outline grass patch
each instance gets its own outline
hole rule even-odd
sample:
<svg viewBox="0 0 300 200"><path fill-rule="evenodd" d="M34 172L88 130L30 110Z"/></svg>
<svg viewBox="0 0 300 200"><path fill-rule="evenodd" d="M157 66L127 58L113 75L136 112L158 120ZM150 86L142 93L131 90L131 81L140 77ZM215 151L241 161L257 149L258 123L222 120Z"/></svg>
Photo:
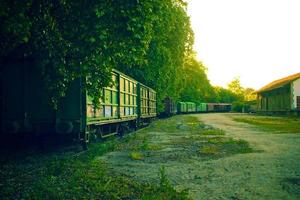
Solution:
<svg viewBox="0 0 300 200"><path fill-rule="evenodd" d="M294 177L292 178L286 178L281 181L282 188L291 194L299 198L300 198L300 178L298 177Z"/></svg>
<svg viewBox="0 0 300 200"><path fill-rule="evenodd" d="M143 158L143 154L140 152L131 152L129 155L129 157L133 160L142 160Z"/></svg>
<svg viewBox="0 0 300 200"><path fill-rule="evenodd" d="M231 138L222 137L218 136L217 137L213 137L208 139L207 142L211 144L223 144Z"/></svg>
<svg viewBox="0 0 300 200"><path fill-rule="evenodd" d="M254 116L256 117L250 116L240 116L238 117L234 117L233 120L240 122L242 122L257 126L258 127L268 131L272 131L275 133L300 133L300 118L294 117L272 117Z"/></svg>
<svg viewBox="0 0 300 200"><path fill-rule="evenodd" d="M0 195L2 200L9 199L189 199L188 195L180 191L176 191L170 184L168 187L151 183L141 183L133 179L118 173L111 171L99 157L111 151L121 148L123 142L130 143L132 139L118 140L115 139L104 143L95 143L90 145L88 151L72 156L68 155L59 157L52 156L39 161L39 158L32 158L31 165L25 162L9 163L1 166L1 174L6 174L6 176L1 178L0 183ZM132 152L131 157L135 159L141 159L141 154ZM18 171L25 165L26 171ZM159 175L157 179L162 179ZM37 168L36 162L39 164ZM28 157L26 160L30 160Z"/></svg>
<svg viewBox="0 0 300 200"><path fill-rule="evenodd" d="M205 135L225 135L225 131L221 129L206 129L208 130L204 130L200 132L200 134Z"/></svg>
<svg viewBox="0 0 300 200"><path fill-rule="evenodd" d="M167 177L165 168L161 166L159 174L160 179L159 188L156 192L156 194L148 195L143 197L144 200L152 200L156 199L161 200L169 199L176 200L183 200L188 199L186 200L191 200L191 199L188 194L188 190L186 189L185 189L181 191L176 191L172 185L171 184Z"/></svg>
<svg viewBox="0 0 300 200"><path fill-rule="evenodd" d="M233 154L238 153L250 153L254 152L252 148L250 147L248 142L244 140L238 139L240 140L229 139L228 140L221 143L221 144L224 148L224 151L227 153Z"/></svg>
<svg viewBox="0 0 300 200"><path fill-rule="evenodd" d="M199 122L198 118L194 116L186 116L178 115L170 118L158 120L152 123L147 129L148 130L159 132L176 133L176 132L189 131L193 131L194 129L201 128L201 125L200 127L201 122Z"/></svg>
<svg viewBox="0 0 300 200"><path fill-rule="evenodd" d="M158 151L163 149L164 148L160 145L154 144L149 144L146 150L154 151Z"/></svg>
<svg viewBox="0 0 300 200"><path fill-rule="evenodd" d="M244 140L237 140L230 138L217 136L217 137L208 138L206 143L204 143L201 145L199 153L205 156L209 156L209 158L219 158L232 155L234 154L247 153L251 153L255 151L250 147L248 142Z"/></svg>
<svg viewBox="0 0 300 200"><path fill-rule="evenodd" d="M218 147L216 146L211 145L213 146L205 146L200 149L200 153L203 154L216 154L220 151L218 151Z"/></svg>

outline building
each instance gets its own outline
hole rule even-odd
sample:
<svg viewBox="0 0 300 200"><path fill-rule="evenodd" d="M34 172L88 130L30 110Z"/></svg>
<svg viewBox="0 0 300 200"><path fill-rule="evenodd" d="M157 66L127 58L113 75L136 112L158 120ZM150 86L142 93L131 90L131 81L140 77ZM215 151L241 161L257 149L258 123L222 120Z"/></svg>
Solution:
<svg viewBox="0 0 300 200"><path fill-rule="evenodd" d="M281 79L272 82L263 87L257 91L257 101L258 99L257 110L259 112L268 112L272 113L272 112L276 113L285 112L300 112L300 72Z"/></svg>

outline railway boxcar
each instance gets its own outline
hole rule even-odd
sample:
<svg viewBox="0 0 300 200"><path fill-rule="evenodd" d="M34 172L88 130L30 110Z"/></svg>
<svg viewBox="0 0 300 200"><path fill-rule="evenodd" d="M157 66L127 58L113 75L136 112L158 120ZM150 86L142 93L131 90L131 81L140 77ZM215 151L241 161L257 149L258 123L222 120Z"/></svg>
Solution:
<svg viewBox="0 0 300 200"><path fill-rule="evenodd" d="M227 112L231 111L232 104L226 103L219 103L219 106L218 111L221 112Z"/></svg>
<svg viewBox="0 0 300 200"><path fill-rule="evenodd" d="M138 113L139 119L138 123L148 123L152 121L152 119L156 117L156 92L152 89L140 83L138 83L138 107Z"/></svg>
<svg viewBox="0 0 300 200"><path fill-rule="evenodd" d="M196 112L201 112L201 105L199 104L200 105L196 105Z"/></svg>
<svg viewBox="0 0 300 200"><path fill-rule="evenodd" d="M227 103L207 103L207 112L229 112L231 109L231 104Z"/></svg>
<svg viewBox="0 0 300 200"><path fill-rule="evenodd" d="M102 92L103 96L100 100L100 106L93 105L91 101L87 101L87 127L88 133L93 133L103 138L109 136L118 132L121 125L132 127L136 127L138 122L139 113L138 100L139 98L137 88L138 82L122 73L115 70L112 73L113 86L103 88ZM88 95L86 99L89 99Z"/></svg>
<svg viewBox="0 0 300 200"><path fill-rule="evenodd" d="M156 92L150 88L139 83L130 77L113 69L112 75L113 85L102 89L102 97L99 101L99 105L95 107L84 89L85 81L84 77L74 80L64 96L60 101L56 110L49 105L49 100L46 94L45 86L40 74L36 63L32 60L24 60L20 61L11 61L2 68L1 81L1 136L8 136L26 134L44 136L64 136L68 138L78 138L84 143L88 141L91 133L104 137L119 132L121 126L131 126L135 127L139 122L148 121L156 116Z"/></svg>
<svg viewBox="0 0 300 200"><path fill-rule="evenodd" d="M163 102L164 106L164 110L163 111L161 114L162 114L162 116L168 117L176 114L177 112L177 108L176 104L170 97L166 97Z"/></svg>
<svg viewBox="0 0 300 200"><path fill-rule="evenodd" d="M214 112L215 110L215 103L207 103L207 112Z"/></svg>
<svg viewBox="0 0 300 200"><path fill-rule="evenodd" d="M196 104L192 102L185 102L186 104L187 109L186 110L187 113L191 113L196 112Z"/></svg>
<svg viewBox="0 0 300 200"><path fill-rule="evenodd" d="M177 105L177 113L179 114L188 112L187 111L187 107L185 102L178 102Z"/></svg>
<svg viewBox="0 0 300 200"><path fill-rule="evenodd" d="M197 105L197 110L195 111L200 112L207 112L207 103L201 103Z"/></svg>
<svg viewBox="0 0 300 200"><path fill-rule="evenodd" d="M49 101L41 75L38 71L38 67L33 60L23 60L21 61L11 61L2 68L1 87L1 94L2 98L1 107L1 136L9 137L23 134L27 136L37 135L41 137L45 135L58 135L54 133L57 133L64 136L69 135L76 136L84 138L87 121L86 114L86 96L83 90L79 89L85 84L82 78L74 80L67 92L65 97L61 99L56 110L49 105Z"/></svg>
<svg viewBox="0 0 300 200"><path fill-rule="evenodd" d="M214 110L212 111L217 112L229 112L231 109L231 104L225 103L214 103L213 106L214 106Z"/></svg>

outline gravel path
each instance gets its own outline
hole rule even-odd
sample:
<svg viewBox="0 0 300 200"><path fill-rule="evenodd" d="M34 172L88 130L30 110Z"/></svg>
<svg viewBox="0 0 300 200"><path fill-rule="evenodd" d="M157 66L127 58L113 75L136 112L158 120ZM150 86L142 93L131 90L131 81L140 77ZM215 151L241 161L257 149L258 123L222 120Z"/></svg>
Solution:
<svg viewBox="0 0 300 200"><path fill-rule="evenodd" d="M253 148L262 151L258 153L244 154L240 154L207 163L203 165L214 168L213 173L216 178L208 180L206 187L213 192L211 198L207 192L205 193L209 199L228 199L227 197L234 199L300 199L300 134L275 134L259 131L253 126L243 123L236 122L231 119L232 114L205 114L198 117L205 123L225 130L227 135L236 138L247 140ZM228 170L224 174L223 168Z"/></svg>
<svg viewBox="0 0 300 200"><path fill-rule="evenodd" d="M169 179L178 189L189 188L191 196L195 199L232 199L234 200L243 199L255 200L260 199L264 200L291 199L300 199L300 134L274 134L259 130L253 126L243 123L233 121L231 117L237 115L231 114L215 113L217 114L199 114L195 115L204 123L224 130L227 136L248 141L253 149L256 150L255 153L237 154L230 156L212 160L202 160L196 157L192 157L188 159L179 159L182 149L178 148L160 150L159 153L152 156L152 160L134 160L128 159L128 152L113 152L108 154L101 158L107 162L112 169L142 181L157 181L157 175L160 167L164 166ZM149 132L151 136L151 141L160 144L164 142L169 142L180 136L176 133ZM173 159L158 159L170 152L176 152ZM180 137L187 133L183 131Z"/></svg>

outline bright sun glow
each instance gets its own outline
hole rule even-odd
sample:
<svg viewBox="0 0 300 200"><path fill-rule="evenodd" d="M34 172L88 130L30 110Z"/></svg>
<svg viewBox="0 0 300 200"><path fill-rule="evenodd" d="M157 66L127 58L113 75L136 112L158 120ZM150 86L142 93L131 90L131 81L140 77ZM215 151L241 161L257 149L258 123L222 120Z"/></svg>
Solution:
<svg viewBox="0 0 300 200"><path fill-rule="evenodd" d="M191 17L192 26L195 34L195 42L194 49L197 51L198 59L202 61L208 69L208 76L213 85L225 86L235 77L240 77L241 83L244 87L252 87L257 89L274 80L300 71L300 0L189 0L188 12Z"/></svg>

